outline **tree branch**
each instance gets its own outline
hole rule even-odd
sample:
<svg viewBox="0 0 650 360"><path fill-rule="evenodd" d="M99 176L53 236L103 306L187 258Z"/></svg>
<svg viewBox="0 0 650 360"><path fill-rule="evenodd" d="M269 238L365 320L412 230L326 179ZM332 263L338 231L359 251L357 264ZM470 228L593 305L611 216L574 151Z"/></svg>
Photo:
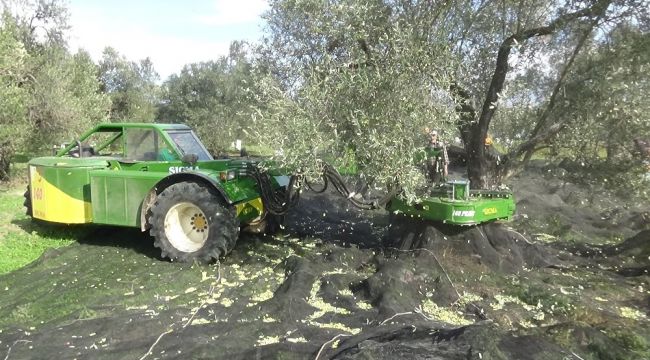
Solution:
<svg viewBox="0 0 650 360"><path fill-rule="evenodd" d="M548 35L553 33L567 24L572 21L581 18L597 16L602 16L613 0L598 0L592 6L572 13L568 13L560 16L545 26L530 29L526 29L510 36L503 41L498 51L496 64L492 79L482 108L478 123L479 130L473 134L475 143L482 144L487 135L489 125L496 109L499 95L502 90L508 70L508 60L513 45L527 40L534 37Z"/></svg>
<svg viewBox="0 0 650 360"><path fill-rule="evenodd" d="M538 144L546 141L557 134L571 121L571 117L567 116L563 121L556 123L549 127L545 132L531 138L526 141L518 146L512 151L508 153L505 157L507 159L515 159L524 153L535 149Z"/></svg>
<svg viewBox="0 0 650 360"><path fill-rule="evenodd" d="M569 72L577 57L593 30L593 29L600 18L600 16L590 23L589 27L584 31L565 66L564 67L557 81L547 105L544 109L529 137L529 139L535 138L546 124L548 118L555 106L558 95L564 84L565 79ZM536 143L532 147L525 151L524 164L527 163L535 149Z"/></svg>

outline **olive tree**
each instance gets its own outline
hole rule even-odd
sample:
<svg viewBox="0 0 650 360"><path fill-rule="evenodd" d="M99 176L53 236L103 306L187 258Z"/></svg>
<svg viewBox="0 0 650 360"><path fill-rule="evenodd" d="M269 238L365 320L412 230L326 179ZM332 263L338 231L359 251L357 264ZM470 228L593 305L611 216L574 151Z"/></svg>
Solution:
<svg viewBox="0 0 650 360"><path fill-rule="evenodd" d="M323 160L339 166L354 165L365 179L380 188L397 183L407 190L408 198L416 197L415 190L425 182L420 165L413 161L419 148L426 143L425 128L444 129L450 136L457 121L457 114L447 90L453 82L450 70L457 66L447 42L430 41L444 36L432 25L447 9L430 3L417 9L390 6L379 1L367 2L274 1L268 16L270 35L261 51L264 56L257 61L258 68L270 75L261 82L262 105L255 117L255 129L258 136L277 150L277 160L313 175L318 174Z"/></svg>
<svg viewBox="0 0 650 360"><path fill-rule="evenodd" d="M258 110L259 132L284 154L284 161L306 167L317 167L318 159L340 159L352 154L355 161L369 178L384 182L396 180L411 194L419 182L412 159L415 145L423 143L421 133L423 127L446 129L447 142L459 136L466 153L469 177L474 187L494 186L525 164L534 151L550 144L567 126L554 109L562 102L561 95L578 56L592 45L611 23L637 21L645 16L639 0L600 0L580 2L556 1L484 1L461 0L445 2L415 1L337 1L331 2L278 0L271 2L271 9L266 16L269 24L268 36L262 47L259 68L270 77L262 83L267 91L266 105ZM509 120L498 116L502 108L507 115L514 108L520 120L514 136L504 143L506 153L498 158L487 156L485 141L495 122ZM537 64L542 69L534 69L530 64Z"/></svg>
<svg viewBox="0 0 650 360"><path fill-rule="evenodd" d="M27 81L27 63L29 59L29 55L21 42L16 39L16 27L9 17L5 14L0 25L0 181L8 179L10 161L16 148L22 144L21 140L28 134L28 123L26 118L28 95L27 89L19 84Z"/></svg>

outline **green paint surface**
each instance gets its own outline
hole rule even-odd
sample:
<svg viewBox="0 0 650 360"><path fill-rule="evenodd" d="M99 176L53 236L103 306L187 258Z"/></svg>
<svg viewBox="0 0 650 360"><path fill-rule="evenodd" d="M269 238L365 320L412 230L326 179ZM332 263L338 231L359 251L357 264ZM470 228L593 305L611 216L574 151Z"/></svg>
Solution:
<svg viewBox="0 0 650 360"><path fill-rule="evenodd" d="M470 190L469 195L466 199L459 199L450 193L438 192L420 202L410 205L398 198L392 199L387 209L395 213L435 221L439 221L454 225L473 225L495 220L504 219L508 220L512 218L515 208L514 197L510 191L497 192L483 192Z"/></svg>

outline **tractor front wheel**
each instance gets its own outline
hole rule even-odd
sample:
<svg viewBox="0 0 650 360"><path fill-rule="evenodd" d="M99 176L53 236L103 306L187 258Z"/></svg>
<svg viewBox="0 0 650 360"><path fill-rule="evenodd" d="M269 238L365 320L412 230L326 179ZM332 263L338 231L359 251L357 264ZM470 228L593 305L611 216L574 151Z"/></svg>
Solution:
<svg viewBox="0 0 650 360"><path fill-rule="evenodd" d="M239 222L236 216L234 208L227 206L223 200L213 189L197 183L189 182L181 182L168 187L159 195L150 210L149 222L151 226L150 234L155 238L154 245L161 249L162 257L166 257L174 261L189 262L196 261L205 263L225 255L232 250L239 234Z"/></svg>

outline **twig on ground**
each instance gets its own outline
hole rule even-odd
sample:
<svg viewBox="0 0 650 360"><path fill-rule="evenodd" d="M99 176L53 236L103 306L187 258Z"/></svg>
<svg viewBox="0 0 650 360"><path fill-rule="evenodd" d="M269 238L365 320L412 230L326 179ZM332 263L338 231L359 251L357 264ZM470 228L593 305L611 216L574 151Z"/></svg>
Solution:
<svg viewBox="0 0 650 360"><path fill-rule="evenodd" d="M18 343L30 343L33 341L27 340L17 340L13 342L13 343L8 349L7 353L4 359L5 360L7 360L8 359L12 349L14 345L15 345Z"/></svg>
<svg viewBox="0 0 650 360"><path fill-rule="evenodd" d="M584 234L574 229L570 229L570 231L581 236L585 239L590 241L593 240Z"/></svg>
<svg viewBox="0 0 650 360"><path fill-rule="evenodd" d="M160 341L163 336L170 333L174 331L174 324L172 324L172 327L166 331L160 334L159 336L149 349L139 360L143 360L144 359L151 354L154 348ZM201 308L208 302L206 298L192 314L186 323L181 327L184 329L191 324L193 319ZM221 263L217 262L218 268L217 273L218 271L218 276L214 283L210 287L208 293L211 296L213 293L215 284L221 280L220 264Z"/></svg>
<svg viewBox="0 0 650 360"><path fill-rule="evenodd" d="M520 236L526 243L530 245L534 245L534 243L530 241L522 234L511 228L507 227L506 228L507 230L516 234Z"/></svg>
<svg viewBox="0 0 650 360"><path fill-rule="evenodd" d="M423 314L421 307L417 307L413 312L407 312L397 313L379 323L380 326L395 318L399 316L403 316L407 315L418 314L428 321L435 321ZM314 360L318 360L326 346L341 337L349 337L353 335L339 334L333 338L328 341L322 345ZM414 332L417 328L415 327L416 326L410 325L413 329Z"/></svg>
<svg viewBox="0 0 650 360"><path fill-rule="evenodd" d="M429 317L425 315L421 306L418 306L414 311L415 313L420 315L421 316L425 319L429 321L434 321L434 319Z"/></svg>
<svg viewBox="0 0 650 360"><path fill-rule="evenodd" d="M193 319L197 314L200 309L204 307L207 302L207 299L205 299L192 314L187 322L183 325L183 329L190 325ZM219 260L218 262L217 260L217 264L218 270L217 268L218 275L214 282L210 287L208 293L209 296L212 296L214 289L215 284L219 283L221 279L220 264Z"/></svg>
<svg viewBox="0 0 650 360"><path fill-rule="evenodd" d="M218 275L216 279L215 280L215 284L220 282L221 278L220 263L219 259L218 261L217 259L217 269Z"/></svg>
<svg viewBox="0 0 650 360"><path fill-rule="evenodd" d="M574 352L573 351L571 352L573 356L574 356L580 360L584 360L583 358L578 355Z"/></svg>
<svg viewBox="0 0 650 360"><path fill-rule="evenodd" d="M379 323L379 325L383 325L387 322L393 319L398 316L401 316L413 314L413 312L403 312L401 313L397 313L390 317L386 319Z"/></svg>
<svg viewBox="0 0 650 360"><path fill-rule="evenodd" d="M336 340L341 337L349 337L353 335L339 334L333 338L328 341L322 345L314 360L318 360L325 347Z"/></svg>
<svg viewBox="0 0 650 360"><path fill-rule="evenodd" d="M192 314L188 320L183 326L182 328L184 329L191 324L191 323L193 319L199 311L207 303L207 299L202 302ZM209 290L208 294L210 297L213 293L214 289L214 285L211 285Z"/></svg>
<svg viewBox="0 0 650 360"><path fill-rule="evenodd" d="M159 336L149 349L139 360L141 360L145 359L148 355L152 354L152 352L154 348L158 343L164 335L168 334L174 331L174 329L172 328L168 330L159 335Z"/></svg>

